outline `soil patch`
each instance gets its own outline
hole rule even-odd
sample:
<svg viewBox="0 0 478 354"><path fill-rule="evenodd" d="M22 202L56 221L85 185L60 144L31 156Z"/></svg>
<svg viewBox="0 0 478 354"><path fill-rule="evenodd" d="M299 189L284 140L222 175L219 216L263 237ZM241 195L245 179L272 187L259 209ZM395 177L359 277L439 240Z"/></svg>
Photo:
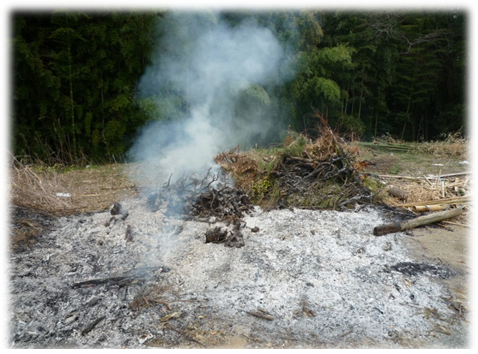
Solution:
<svg viewBox="0 0 478 354"><path fill-rule="evenodd" d="M448 284L459 291L467 292L472 272L469 258L471 250L470 239L470 229L460 226L448 225L444 227L435 226L417 229L412 232L413 236L407 238L406 246L412 256L418 260L433 262L446 265L455 271L456 276L444 279L444 283Z"/></svg>

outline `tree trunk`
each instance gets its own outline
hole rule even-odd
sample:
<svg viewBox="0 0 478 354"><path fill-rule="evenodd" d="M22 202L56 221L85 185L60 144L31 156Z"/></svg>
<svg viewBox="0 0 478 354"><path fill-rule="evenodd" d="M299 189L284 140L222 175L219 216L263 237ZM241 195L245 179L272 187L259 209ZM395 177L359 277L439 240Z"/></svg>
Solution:
<svg viewBox="0 0 478 354"><path fill-rule="evenodd" d="M72 129L73 158L71 159L73 163L77 156L76 145L77 145L76 138L76 132L75 119L74 108L73 85L72 65L71 48L69 32L67 30L67 49L68 57L69 79L69 84L70 104L71 110L70 110ZM68 14L66 14L66 22L68 27Z"/></svg>
<svg viewBox="0 0 478 354"><path fill-rule="evenodd" d="M362 102L364 89L364 71L362 68L362 76L361 89L359 102L358 113L358 121L360 121L361 111Z"/></svg>
<svg viewBox="0 0 478 354"><path fill-rule="evenodd" d="M415 63L414 74L412 81L412 84L410 89L410 93L408 99L407 108L406 112L408 117L410 111L411 103L412 98L414 90L416 74L417 66ZM405 130L406 132L406 126L407 122L405 120L401 136L401 140L404 140Z"/></svg>

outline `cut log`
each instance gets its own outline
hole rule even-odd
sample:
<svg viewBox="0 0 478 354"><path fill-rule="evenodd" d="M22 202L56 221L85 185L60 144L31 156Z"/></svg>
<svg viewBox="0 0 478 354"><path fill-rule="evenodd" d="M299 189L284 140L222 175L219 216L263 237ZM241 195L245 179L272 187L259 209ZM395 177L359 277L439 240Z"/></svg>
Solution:
<svg viewBox="0 0 478 354"><path fill-rule="evenodd" d="M453 218L461 214L464 210L464 208L458 208L454 209L428 214L430 215L421 216L407 221L401 222L397 222L378 226L374 228L373 233L376 236L380 236L391 233L398 232L411 229L418 227L442 221L448 219Z"/></svg>

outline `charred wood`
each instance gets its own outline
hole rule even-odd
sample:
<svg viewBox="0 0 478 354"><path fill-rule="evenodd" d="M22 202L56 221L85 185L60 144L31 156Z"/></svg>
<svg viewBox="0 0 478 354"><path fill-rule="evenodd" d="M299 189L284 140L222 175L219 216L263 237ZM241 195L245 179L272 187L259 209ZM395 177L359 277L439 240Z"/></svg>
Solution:
<svg viewBox="0 0 478 354"><path fill-rule="evenodd" d="M81 332L82 337L83 336L87 334L92 331L97 324L106 318L106 316L102 316L97 319L91 322L87 325L85 326Z"/></svg>
<svg viewBox="0 0 478 354"><path fill-rule="evenodd" d="M159 270L162 272L169 272L170 268L163 266L159 266L157 267L148 267L136 269L131 270L122 275L118 276L102 278L93 279L85 281L74 283L72 286L73 289L82 288L87 288L102 285L116 285L120 287L129 285L144 281L148 279L152 276L152 272Z"/></svg>

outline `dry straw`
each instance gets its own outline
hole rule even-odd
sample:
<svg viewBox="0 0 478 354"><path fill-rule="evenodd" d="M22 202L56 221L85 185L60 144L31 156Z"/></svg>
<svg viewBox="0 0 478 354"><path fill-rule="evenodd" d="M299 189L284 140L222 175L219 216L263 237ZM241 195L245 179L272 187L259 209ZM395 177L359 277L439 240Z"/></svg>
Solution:
<svg viewBox="0 0 478 354"><path fill-rule="evenodd" d="M66 195L63 181L61 176L53 170L48 172L40 170L35 171L32 166L24 164L13 156L11 167L11 179L10 200L16 205L28 207L39 210L55 213L60 210L71 208L71 199L60 195Z"/></svg>

